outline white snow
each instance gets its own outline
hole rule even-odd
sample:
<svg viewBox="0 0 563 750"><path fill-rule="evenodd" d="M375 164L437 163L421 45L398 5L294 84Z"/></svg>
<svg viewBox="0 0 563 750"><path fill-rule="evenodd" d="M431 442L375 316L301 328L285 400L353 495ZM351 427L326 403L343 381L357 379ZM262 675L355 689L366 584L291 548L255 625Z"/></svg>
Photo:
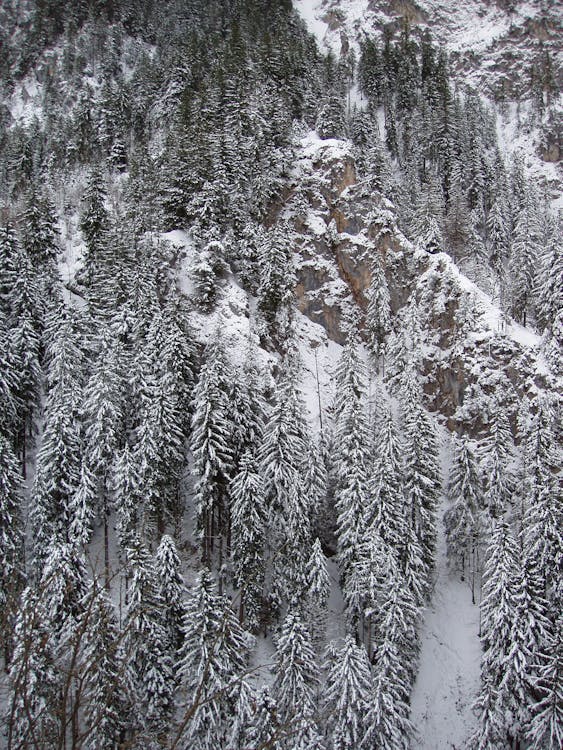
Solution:
<svg viewBox="0 0 563 750"><path fill-rule="evenodd" d="M444 507L438 513L438 534L437 577L431 604L426 608L421 635L420 667L411 698L411 719L417 732L416 749L422 750L461 750L475 726L475 718L472 713L471 706L478 692L480 679L479 606L471 603L471 591L467 582L463 582L448 569L444 529L441 519ZM446 474L448 461L447 448L448 440L443 440L442 463Z"/></svg>

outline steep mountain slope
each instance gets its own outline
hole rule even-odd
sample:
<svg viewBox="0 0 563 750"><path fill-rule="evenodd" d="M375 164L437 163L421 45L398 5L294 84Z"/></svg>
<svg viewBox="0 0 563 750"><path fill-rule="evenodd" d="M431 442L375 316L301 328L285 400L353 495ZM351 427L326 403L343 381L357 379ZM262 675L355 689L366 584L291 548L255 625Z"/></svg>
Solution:
<svg viewBox="0 0 563 750"><path fill-rule="evenodd" d="M27 1L2 5L0 143L0 599L2 742L8 747L227 750L348 750L469 747L555 749L563 731L557 702L562 560L556 417L561 393L561 258L557 219L557 151L540 145L556 117L557 74L547 75L557 46L557 8L552 3L504 6L469 0L453 15L445 2L296 2L261 0L118 0L75 4ZM535 86L518 87L533 65Z"/></svg>
<svg viewBox="0 0 563 750"><path fill-rule="evenodd" d="M466 0L454 9L447 0L422 0L418 2L378 2L374 0L298 0L296 5L321 46L339 56L353 49L357 57L360 43L367 38L381 38L383 34L399 30L407 23L413 32L430 32L434 41L448 54L452 72L460 87L471 86L498 105L499 127L504 146L509 151L520 151L526 156L528 168L551 183L551 198L561 205L561 90L562 78L560 41L562 33L563 16L559 3L543 0L528 2L488 2L484 0ZM530 100L539 98L546 103L546 109L540 117L530 114Z"/></svg>

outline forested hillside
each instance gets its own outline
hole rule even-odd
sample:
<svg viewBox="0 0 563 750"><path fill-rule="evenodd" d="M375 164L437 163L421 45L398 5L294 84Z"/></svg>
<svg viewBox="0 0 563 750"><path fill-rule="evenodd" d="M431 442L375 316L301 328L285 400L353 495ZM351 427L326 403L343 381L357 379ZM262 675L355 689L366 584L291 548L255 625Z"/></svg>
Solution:
<svg viewBox="0 0 563 750"><path fill-rule="evenodd" d="M0 659L0 747L15 749L396 750L415 748L558 750L563 744L563 564L560 421L563 273L560 225L558 15L553 3L502 3L483 10L479 0L461 0L461 10L501 29L491 43L465 36L441 0L402 4L345 0L327 3L281 0L87 0L5 0L0 7Z"/></svg>

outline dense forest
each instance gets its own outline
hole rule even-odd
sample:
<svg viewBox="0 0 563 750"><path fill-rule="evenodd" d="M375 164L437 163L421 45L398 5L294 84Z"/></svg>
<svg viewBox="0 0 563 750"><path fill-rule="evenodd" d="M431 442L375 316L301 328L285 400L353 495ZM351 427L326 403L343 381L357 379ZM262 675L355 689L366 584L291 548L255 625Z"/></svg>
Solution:
<svg viewBox="0 0 563 750"><path fill-rule="evenodd" d="M560 483L559 415L563 278L560 227L548 186L530 177L522 159L509 157L498 139L496 104L453 78L446 52L406 21L337 55L321 51L288 0L82 0L6 0L0 7L0 598L2 748L54 749L396 750L418 746L410 705L421 652L420 630L435 588L439 537L445 540L451 575L463 582L480 613L481 679L468 748L556 750L563 745L563 510ZM349 286L338 310L337 354L330 372L317 374L311 398L300 330L307 265L322 262L307 228L330 188L326 178L295 171L304 143L345 151L354 203L366 216L365 283L356 289L352 271L339 269ZM551 59L542 52L529 75L527 127L552 120L559 87ZM479 360L483 317L474 298L462 294L452 268L497 306L502 326L487 342L489 359ZM469 379L454 410L435 408L438 352L447 352L446 368ZM510 323L541 338L541 374L504 334ZM322 226L329 252L336 252L340 231L336 217Z"/></svg>

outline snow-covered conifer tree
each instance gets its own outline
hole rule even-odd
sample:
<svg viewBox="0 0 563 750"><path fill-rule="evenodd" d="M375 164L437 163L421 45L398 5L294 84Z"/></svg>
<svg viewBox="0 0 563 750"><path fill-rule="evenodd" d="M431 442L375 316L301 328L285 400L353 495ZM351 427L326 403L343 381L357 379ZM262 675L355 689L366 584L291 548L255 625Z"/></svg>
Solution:
<svg viewBox="0 0 563 750"><path fill-rule="evenodd" d="M331 643L327 651L328 659L326 667L327 673L326 684L323 696L323 713L326 717L325 729L327 740L327 747L331 750L352 750L359 747L366 730L366 717L370 708L371 696L371 678L370 665L365 648L356 644L352 637L348 636L340 647Z"/></svg>
<svg viewBox="0 0 563 750"><path fill-rule="evenodd" d="M218 594L209 570L203 569L189 599L184 621L185 639L179 655L178 674L182 696L179 724L177 736L179 749L209 750L225 745L235 717L235 709L241 689L241 682L245 680L248 654L251 643L248 634L243 631L227 599Z"/></svg>
<svg viewBox="0 0 563 750"><path fill-rule="evenodd" d="M235 575L235 585L240 588L240 622L246 622L248 629L254 632L258 629L264 578L264 565L265 527L267 518L264 497L263 480L257 472L256 460L248 450L242 457L239 471L232 480L230 487L232 507L231 551Z"/></svg>
<svg viewBox="0 0 563 750"><path fill-rule="evenodd" d="M482 495L481 490L481 481L475 457L468 439L464 436L461 440L455 440L452 467L447 490L451 505L444 514L444 522L446 529L446 536L448 547L448 555L458 563L464 577L467 571L473 575L476 569L476 559L480 537Z"/></svg>
<svg viewBox="0 0 563 750"><path fill-rule="evenodd" d="M312 750L321 748L321 740L317 723L316 693L318 684L317 669L309 633L301 617L296 610L290 609L285 618L276 645L273 692L278 708L280 723L284 731L284 738L279 745L285 750Z"/></svg>
<svg viewBox="0 0 563 750"><path fill-rule="evenodd" d="M22 483L16 459L6 438L0 433L0 593L0 630L4 647L4 659L6 668L9 662L11 651L11 631L16 610L16 603L24 581L24 534L21 503L22 499Z"/></svg>
<svg viewBox="0 0 563 750"><path fill-rule="evenodd" d="M227 398L230 369L224 349L224 344L220 333L217 329L212 339L208 344L198 383L194 389L193 404L192 429L190 444L194 459L194 473L197 479L195 490L195 501L197 528L202 538L204 559L209 560L217 542L220 558L222 550L222 537L228 526L227 488L232 465L231 427L228 421L229 406Z"/></svg>

